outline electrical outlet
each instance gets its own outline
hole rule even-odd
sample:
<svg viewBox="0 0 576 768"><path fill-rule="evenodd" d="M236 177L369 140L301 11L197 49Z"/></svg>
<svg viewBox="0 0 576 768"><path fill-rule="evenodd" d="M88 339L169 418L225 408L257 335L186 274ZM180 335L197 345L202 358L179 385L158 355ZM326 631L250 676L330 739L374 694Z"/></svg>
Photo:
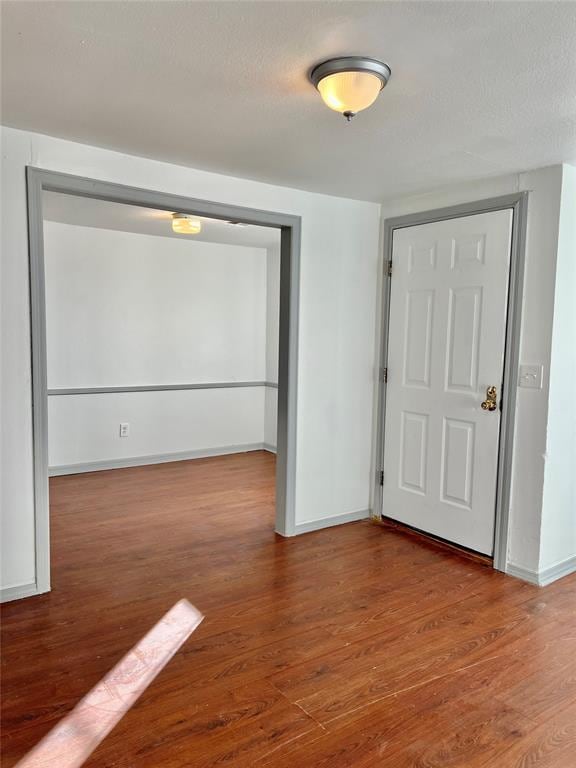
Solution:
<svg viewBox="0 0 576 768"><path fill-rule="evenodd" d="M129 430L130 426L129 423L120 423L119 432L119 436L122 437L127 437L129 434Z"/></svg>

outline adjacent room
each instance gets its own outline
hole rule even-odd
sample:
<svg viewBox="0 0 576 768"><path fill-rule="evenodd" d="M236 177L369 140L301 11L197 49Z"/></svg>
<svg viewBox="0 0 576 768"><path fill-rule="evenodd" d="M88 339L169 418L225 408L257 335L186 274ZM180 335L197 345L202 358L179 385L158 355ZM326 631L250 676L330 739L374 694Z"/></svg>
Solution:
<svg viewBox="0 0 576 768"><path fill-rule="evenodd" d="M191 231L179 233L179 214L82 197L46 192L44 207L44 249L45 253L49 472L53 476L253 451L276 451L280 238L279 230L200 218L183 219Z"/></svg>
<svg viewBox="0 0 576 768"><path fill-rule="evenodd" d="M124 548L136 541L147 555L161 533L167 529L188 544L188 551L201 544L199 532L222 522L209 494L221 500L240 497L246 486L246 476L258 479L260 496L237 508L237 515L260 515L257 525L275 526L274 502L278 369L280 230L52 192L43 192L48 426L48 469L50 477L50 522L57 552L61 530L83 539L89 531L93 549L98 547L98 531L114 534L116 526L122 526ZM67 591L66 576L54 571L51 589ZM166 484L179 487L178 502L166 490ZM245 520L248 530L256 522Z"/></svg>
<svg viewBox="0 0 576 768"><path fill-rule="evenodd" d="M576 745L576 1L334 0L0 0L2 144L0 585L3 768L293 768L574 768Z"/></svg>

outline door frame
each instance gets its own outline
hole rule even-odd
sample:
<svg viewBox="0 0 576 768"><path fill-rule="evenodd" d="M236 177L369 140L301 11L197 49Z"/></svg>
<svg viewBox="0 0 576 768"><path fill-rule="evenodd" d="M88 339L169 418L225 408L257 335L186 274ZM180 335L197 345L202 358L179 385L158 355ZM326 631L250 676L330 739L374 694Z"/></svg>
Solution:
<svg viewBox="0 0 576 768"><path fill-rule="evenodd" d="M48 475L48 400L47 377L45 276L42 191L50 191L126 204L180 212L279 229L281 234L278 396L276 486L276 532L283 536L295 536L295 483L297 460L297 432L298 337L301 221L299 216L198 199L135 187L26 166L27 193L32 375L34 504L36 584L35 595L50 591L50 541Z"/></svg>
<svg viewBox="0 0 576 768"><path fill-rule="evenodd" d="M375 465L373 495L373 520L379 522L382 518L383 487L381 481L383 474L385 444L386 384L391 282L393 235L395 230L425 224L484 213L512 209L513 213L504 361L501 403L501 419L499 436L493 567L501 571L507 571L511 481L517 389L520 351L521 320L523 295L528 199L528 192L518 192L488 199L437 209L414 213L384 220L384 257L380 315L381 319L379 357Z"/></svg>

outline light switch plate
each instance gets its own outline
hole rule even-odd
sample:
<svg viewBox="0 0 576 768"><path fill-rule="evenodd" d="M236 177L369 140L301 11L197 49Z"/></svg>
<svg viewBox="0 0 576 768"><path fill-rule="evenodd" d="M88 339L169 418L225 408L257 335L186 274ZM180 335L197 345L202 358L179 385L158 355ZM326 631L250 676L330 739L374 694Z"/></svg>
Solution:
<svg viewBox="0 0 576 768"><path fill-rule="evenodd" d="M520 387L527 388L542 389L543 373L543 365L521 365L519 371L519 379L518 384Z"/></svg>

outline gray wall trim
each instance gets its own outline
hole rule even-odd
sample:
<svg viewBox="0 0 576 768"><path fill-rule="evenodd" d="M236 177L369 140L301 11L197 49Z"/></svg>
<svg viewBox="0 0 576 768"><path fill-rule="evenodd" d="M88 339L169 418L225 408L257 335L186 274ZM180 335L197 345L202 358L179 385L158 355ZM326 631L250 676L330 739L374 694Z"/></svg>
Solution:
<svg viewBox="0 0 576 768"><path fill-rule="evenodd" d="M120 458L55 466L49 468L49 476L58 476L141 466L182 461L263 450L267 450L264 443L251 443L192 450L188 451Z"/></svg>
<svg viewBox="0 0 576 768"><path fill-rule="evenodd" d="M276 454L277 450L277 446L266 442L262 444L263 450Z"/></svg>
<svg viewBox="0 0 576 768"><path fill-rule="evenodd" d="M27 185L30 295L32 397L33 465L35 540L35 559L36 585L38 592L50 591L50 537L48 483L48 438L47 383L45 282L42 201L42 185L39 178L31 179L27 174Z"/></svg>
<svg viewBox="0 0 576 768"><path fill-rule="evenodd" d="M518 192L472 202L414 213L387 219L385 225L392 229L411 227L436 221L446 220L511 208L515 208L521 199L526 199L528 192Z"/></svg>
<svg viewBox="0 0 576 768"><path fill-rule="evenodd" d="M40 590L35 582L28 584L9 587L0 590L0 603L4 603L37 595L47 591L48 589Z"/></svg>
<svg viewBox="0 0 576 768"><path fill-rule="evenodd" d="M385 423L387 386L383 379L382 372L387 363L388 355L388 333L390 309L391 278L388 267L392 257L392 251L394 227L389 219L384 222L384 257L382 267L382 290L380 324L380 346L377 373L378 390L376 414L376 442L375 465L373 475L372 510L372 519L379 522L382 518L383 498L383 488L380 478L384 465L385 433L384 427Z"/></svg>
<svg viewBox="0 0 576 768"><path fill-rule="evenodd" d="M296 524L294 533L297 535L322 529L348 523L369 519L371 516L371 511L367 509L342 514L315 521L305 522Z"/></svg>
<svg viewBox="0 0 576 768"><path fill-rule="evenodd" d="M47 396L85 395L164 391L193 390L228 388L243 388L264 387L277 388L278 385L270 382L262 381L231 381L229 382L212 382L188 384L135 385L131 386L92 387L66 388L56 388L47 390Z"/></svg>
<svg viewBox="0 0 576 768"><path fill-rule="evenodd" d="M279 340L278 371L277 442L276 485L276 530L280 535L289 536L294 534L296 519L296 469L298 361L299 304L301 223L299 217L291 227L284 227L281 231ZM288 513L279 514L279 505L286 508Z"/></svg>
<svg viewBox="0 0 576 768"><path fill-rule="evenodd" d="M496 500L494 548L493 563L495 569L506 572L508 562L511 489L516 408L520 354L522 308L524 289L525 258L528 200L528 193L524 192L513 196L517 199L513 204L513 220L507 312L504 365L501 405L501 413Z"/></svg>
<svg viewBox="0 0 576 768"><path fill-rule="evenodd" d="M507 209L513 209L513 219L505 349L501 423L500 431L493 566L496 570L510 572L507 561L508 551L511 479L520 341L526 239L528 192L520 192L465 204L411 214L386 220L384 227L384 280L383 287L379 371L387 365L391 278L387 275L387 265L392 259L393 234L395 230L438 221ZM377 437L376 456L374 471L374 517L380 520L382 507L383 489L380 485L378 475L384 464L386 396L386 385L378 375Z"/></svg>
<svg viewBox="0 0 576 768"><path fill-rule="evenodd" d="M252 208L182 196L164 192L135 187L27 166L28 177L32 176L40 182L43 190L97 199L146 207L161 210L170 210L224 220L232 219L245 223L274 228L291 228L300 223L300 216Z"/></svg>
<svg viewBox="0 0 576 768"><path fill-rule="evenodd" d="M38 593L50 590L50 547L49 538L47 384L45 286L42 193L46 190L163 210L171 210L280 229L281 238L278 409L278 459L276 469L276 531L282 535L293 535L295 525L295 497L297 433L298 330L300 271L301 220L299 216L202 200L40 169L28 166L26 170L28 214L32 375L33 445L36 580Z"/></svg>

